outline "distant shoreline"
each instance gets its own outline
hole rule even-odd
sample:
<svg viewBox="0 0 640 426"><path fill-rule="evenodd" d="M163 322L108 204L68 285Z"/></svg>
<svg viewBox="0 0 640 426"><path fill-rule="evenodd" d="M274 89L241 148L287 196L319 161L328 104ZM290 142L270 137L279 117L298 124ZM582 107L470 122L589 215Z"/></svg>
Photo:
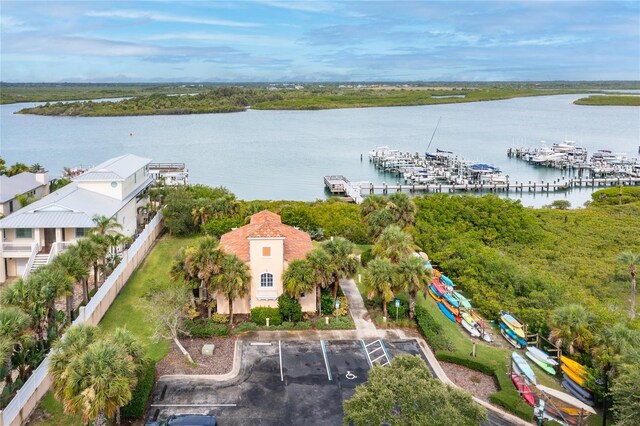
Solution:
<svg viewBox="0 0 640 426"><path fill-rule="evenodd" d="M598 106L640 106L640 95L634 94L636 95L597 95L578 99L573 103L577 105Z"/></svg>

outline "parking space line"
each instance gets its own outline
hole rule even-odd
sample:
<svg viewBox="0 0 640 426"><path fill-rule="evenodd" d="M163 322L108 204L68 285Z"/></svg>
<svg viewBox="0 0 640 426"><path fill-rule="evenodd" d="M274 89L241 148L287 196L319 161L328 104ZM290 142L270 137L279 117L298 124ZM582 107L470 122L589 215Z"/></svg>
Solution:
<svg viewBox="0 0 640 426"><path fill-rule="evenodd" d="M279 339L279 353L280 369L281 381L284 381L283 375L282 358L281 342Z"/></svg>
<svg viewBox="0 0 640 426"><path fill-rule="evenodd" d="M238 405L236 404L151 404L150 407L235 407Z"/></svg>
<svg viewBox="0 0 640 426"><path fill-rule="evenodd" d="M370 359L366 348L369 345L365 345L364 341L362 338L360 341L366 359L368 363L370 368L374 367L373 366Z"/></svg>
<svg viewBox="0 0 640 426"><path fill-rule="evenodd" d="M327 372L329 382L330 381L332 381L332 378L328 361L327 351L326 346L324 340L320 341L323 353L323 356Z"/></svg>

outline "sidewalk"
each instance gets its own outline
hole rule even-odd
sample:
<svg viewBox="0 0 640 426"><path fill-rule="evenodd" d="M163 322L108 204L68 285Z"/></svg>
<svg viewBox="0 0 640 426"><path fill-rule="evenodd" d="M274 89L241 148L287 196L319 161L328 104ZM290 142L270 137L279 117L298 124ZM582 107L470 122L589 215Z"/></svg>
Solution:
<svg viewBox="0 0 640 426"><path fill-rule="evenodd" d="M340 286L349 302L349 309L357 330L362 336L373 337L380 337L379 333L371 319L368 312L365 307L363 299L353 279L349 280L343 280L340 282Z"/></svg>

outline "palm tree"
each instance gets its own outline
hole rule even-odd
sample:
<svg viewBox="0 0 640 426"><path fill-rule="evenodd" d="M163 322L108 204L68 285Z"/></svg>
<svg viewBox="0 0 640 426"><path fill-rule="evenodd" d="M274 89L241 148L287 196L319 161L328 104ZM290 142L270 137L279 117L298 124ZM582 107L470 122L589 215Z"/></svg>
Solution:
<svg viewBox="0 0 640 426"><path fill-rule="evenodd" d="M222 259L220 271L215 278L216 283L215 288L227 298L229 305L229 310L230 324L233 324L233 300L239 297L243 297L249 292L249 285L251 281L251 277L248 266L240 259L236 256L231 254L225 254Z"/></svg>
<svg viewBox="0 0 640 426"><path fill-rule="evenodd" d="M312 271L316 288L316 309L319 314L321 311L321 290L328 287L329 283L332 279L333 275L332 273L331 260L328 252L321 247L317 247L307 254L306 258Z"/></svg>
<svg viewBox="0 0 640 426"><path fill-rule="evenodd" d="M105 235L114 231L123 229L123 226L117 220L115 216L110 217L98 215L94 215L92 219L96 227L92 231L101 235Z"/></svg>
<svg viewBox="0 0 640 426"><path fill-rule="evenodd" d="M12 367L10 363L14 352L24 350L26 345L32 340L32 336L30 332L31 318L19 308L15 307L3 307L0 311L0 369L5 376L5 382L9 385L12 381Z"/></svg>
<svg viewBox="0 0 640 426"><path fill-rule="evenodd" d="M337 297L337 293L340 279L352 277L357 271L359 261L355 253L355 245L348 240L342 237L334 237L333 239L324 243L323 247L329 255L333 279L333 295L334 301Z"/></svg>
<svg viewBox="0 0 640 426"><path fill-rule="evenodd" d="M37 289L39 289L39 294L47 309L47 322L49 331L56 326L56 315L55 302L59 297L72 295L74 283L73 278L61 267L55 264L51 264L40 268L29 277L34 282Z"/></svg>
<svg viewBox="0 0 640 426"><path fill-rule="evenodd" d="M69 276L74 280L74 284L83 282L89 275L88 269L75 250L69 250L60 254L53 260L53 264L58 266ZM68 322L73 321L74 301L74 292L72 291L66 295L67 314L66 318Z"/></svg>
<svg viewBox="0 0 640 426"><path fill-rule="evenodd" d="M377 258L370 261L364 272L362 281L367 293L367 297L370 299L376 296L382 297L383 311L383 316L387 318L387 302L394 297L394 280L395 270L394 265L387 259L381 258Z"/></svg>
<svg viewBox="0 0 640 426"><path fill-rule="evenodd" d="M88 292L89 294L89 284L88 286L89 271L93 263L93 259L92 259L94 252L93 242L87 239L81 239L74 245L70 247L68 251L76 254L83 264L87 273L85 276L84 274L81 281L83 292L83 301L86 306L89 300Z"/></svg>
<svg viewBox="0 0 640 426"><path fill-rule="evenodd" d="M192 209L191 213L194 225L204 225L208 220L211 214L211 209L210 202L206 199L200 199L196 201L196 206Z"/></svg>
<svg viewBox="0 0 640 426"><path fill-rule="evenodd" d="M414 224L417 210L416 206L412 199L405 193L398 192L389 196L387 207L392 213L396 224L397 224L402 228L406 228Z"/></svg>
<svg viewBox="0 0 640 426"><path fill-rule="evenodd" d="M622 253L618 257L618 261L628 266L631 277L631 298L630 317L632 320L635 319L635 305L636 283L636 267L640 262L640 255L627 251Z"/></svg>
<svg viewBox="0 0 640 426"><path fill-rule="evenodd" d="M21 208L26 206L38 200L33 196L29 194L19 194L21 195L16 195L16 199L19 203Z"/></svg>
<svg viewBox="0 0 640 426"><path fill-rule="evenodd" d="M373 254L389 259L391 263L396 265L400 263L401 260L410 256L414 250L412 237L407 233L402 230L398 225L390 225L383 231L373 247Z"/></svg>
<svg viewBox="0 0 640 426"><path fill-rule="evenodd" d="M296 299L299 299L303 293L308 293L314 289L316 284L313 270L308 260L293 260L288 266L283 275L283 283L284 291Z"/></svg>
<svg viewBox="0 0 640 426"><path fill-rule="evenodd" d="M91 233L88 239L91 244L86 246L86 254L90 260L93 268L94 284L94 290L98 291L99 271L100 263L104 264L105 258L108 251L107 242L105 236L100 233Z"/></svg>
<svg viewBox="0 0 640 426"><path fill-rule="evenodd" d="M574 304L558 307L551 314L550 326L551 332L549 338L556 346L560 346L568 350L569 354L575 354L577 350L585 348L590 342L592 338L591 327L592 319L588 312L582 305Z"/></svg>
<svg viewBox="0 0 640 426"><path fill-rule="evenodd" d="M215 237L210 236L206 236L199 240L198 245L187 248L185 252L184 266L188 274L199 279L206 294L200 299L208 301L212 292L213 277L220 272L224 254L220 248L218 241ZM208 315L209 319L211 315L211 304L207 302Z"/></svg>
<svg viewBox="0 0 640 426"><path fill-rule="evenodd" d="M370 214L366 219L367 229L369 236L374 239L377 239L380 235L386 228L394 223L394 218L393 213L388 209L384 208L375 211Z"/></svg>
<svg viewBox="0 0 640 426"><path fill-rule="evenodd" d="M382 209L386 206L387 202L386 198L381 195L372 195L365 197L360 207L360 214L363 219L366 219L369 215L378 210Z"/></svg>
<svg viewBox="0 0 640 426"><path fill-rule="evenodd" d="M398 289L408 292L409 296L410 318L414 319L415 311L415 300L417 293L425 287L430 280L430 271L425 268L423 260L420 257L410 256L401 260L397 268Z"/></svg>

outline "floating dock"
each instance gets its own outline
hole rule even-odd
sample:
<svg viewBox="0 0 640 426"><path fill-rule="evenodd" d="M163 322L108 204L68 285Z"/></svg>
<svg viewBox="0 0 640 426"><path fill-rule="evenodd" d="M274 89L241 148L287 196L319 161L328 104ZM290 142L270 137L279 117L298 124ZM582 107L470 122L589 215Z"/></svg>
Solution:
<svg viewBox="0 0 640 426"><path fill-rule="evenodd" d="M188 170L186 167L185 163L149 163L147 169L149 174L157 181L159 181L168 186L182 186L188 184Z"/></svg>
<svg viewBox="0 0 640 426"><path fill-rule="evenodd" d="M546 193L570 190L574 188L590 188L640 185L640 177L596 178L572 178L567 180L563 178L552 182L518 182L512 183L472 184L467 183L459 184L376 184L369 182L351 182L342 175L333 175L324 177L325 185L332 194L344 194L352 199L355 203L360 204L363 200L363 193L368 195L379 194L385 195L391 192L407 192L411 193L422 192L426 193L481 192L535 192Z"/></svg>

